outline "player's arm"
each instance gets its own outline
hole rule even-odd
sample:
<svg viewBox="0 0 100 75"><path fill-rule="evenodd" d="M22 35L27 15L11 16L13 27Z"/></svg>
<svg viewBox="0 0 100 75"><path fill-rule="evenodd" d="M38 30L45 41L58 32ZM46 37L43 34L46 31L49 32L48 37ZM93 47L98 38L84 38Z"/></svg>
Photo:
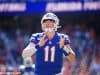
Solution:
<svg viewBox="0 0 100 75"><path fill-rule="evenodd" d="M36 53L37 49L35 48L35 44L32 42L30 42L27 47L23 50L22 55L22 56L24 59L30 57Z"/></svg>
<svg viewBox="0 0 100 75"><path fill-rule="evenodd" d="M69 44L68 45L64 45L64 49L63 47L64 51L69 55L67 56L66 56L68 60L72 63L74 63L76 59L75 58L75 54L73 50L72 49Z"/></svg>
<svg viewBox="0 0 100 75"><path fill-rule="evenodd" d="M38 48L43 46L47 40L45 39L46 35L43 35L43 36L40 40L38 44L35 44L34 42L35 38L33 38L33 42L31 38L31 41L28 46L24 49L22 53L22 57L25 58L30 57L35 54Z"/></svg>

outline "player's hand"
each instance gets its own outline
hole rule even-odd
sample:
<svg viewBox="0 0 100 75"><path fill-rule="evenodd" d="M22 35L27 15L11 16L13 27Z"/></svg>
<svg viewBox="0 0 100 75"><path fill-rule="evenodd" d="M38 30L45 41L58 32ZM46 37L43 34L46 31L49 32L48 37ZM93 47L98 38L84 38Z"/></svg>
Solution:
<svg viewBox="0 0 100 75"><path fill-rule="evenodd" d="M63 48L64 46L65 39L61 36L60 39L60 43L59 41L60 48Z"/></svg>
<svg viewBox="0 0 100 75"><path fill-rule="evenodd" d="M39 44L40 47L44 46L47 40L46 38L45 40L46 35L42 35L44 36L40 39Z"/></svg>

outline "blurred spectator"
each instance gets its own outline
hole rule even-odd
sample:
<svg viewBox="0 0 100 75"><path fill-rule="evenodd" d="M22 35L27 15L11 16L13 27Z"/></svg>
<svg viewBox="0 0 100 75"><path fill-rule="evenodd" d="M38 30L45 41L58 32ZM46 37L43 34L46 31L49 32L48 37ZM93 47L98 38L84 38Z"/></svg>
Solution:
<svg viewBox="0 0 100 75"><path fill-rule="evenodd" d="M7 75L7 69L6 65L0 65L0 75Z"/></svg>
<svg viewBox="0 0 100 75"><path fill-rule="evenodd" d="M96 51L93 61L92 61L90 69L91 69L91 75L95 75L93 74L98 75L100 74L100 50L99 50L97 51Z"/></svg>

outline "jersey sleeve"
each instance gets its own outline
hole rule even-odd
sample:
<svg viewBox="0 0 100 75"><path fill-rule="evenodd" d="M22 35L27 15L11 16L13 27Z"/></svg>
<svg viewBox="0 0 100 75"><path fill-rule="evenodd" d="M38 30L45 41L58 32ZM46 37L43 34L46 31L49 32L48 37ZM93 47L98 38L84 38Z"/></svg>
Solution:
<svg viewBox="0 0 100 75"><path fill-rule="evenodd" d="M32 34L32 35L29 40L29 41L35 43L33 44L37 44L43 35L43 33L34 33L36 34Z"/></svg>
<svg viewBox="0 0 100 75"><path fill-rule="evenodd" d="M32 34L32 35L29 40L29 42L34 42L32 43L36 44L37 38L37 34Z"/></svg>

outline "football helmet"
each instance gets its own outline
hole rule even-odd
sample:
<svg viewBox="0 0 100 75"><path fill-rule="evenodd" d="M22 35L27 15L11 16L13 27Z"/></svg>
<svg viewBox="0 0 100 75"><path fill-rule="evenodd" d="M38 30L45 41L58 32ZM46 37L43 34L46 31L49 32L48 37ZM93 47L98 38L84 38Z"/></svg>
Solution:
<svg viewBox="0 0 100 75"><path fill-rule="evenodd" d="M44 30L45 32L54 30L57 31L57 28L60 28L59 24L59 20L57 16L53 13L46 13L45 15L44 13L44 17L43 15L41 22L43 32ZM44 24L44 20L49 20L47 19L52 20L55 22L54 27L55 28L46 28L46 26Z"/></svg>

